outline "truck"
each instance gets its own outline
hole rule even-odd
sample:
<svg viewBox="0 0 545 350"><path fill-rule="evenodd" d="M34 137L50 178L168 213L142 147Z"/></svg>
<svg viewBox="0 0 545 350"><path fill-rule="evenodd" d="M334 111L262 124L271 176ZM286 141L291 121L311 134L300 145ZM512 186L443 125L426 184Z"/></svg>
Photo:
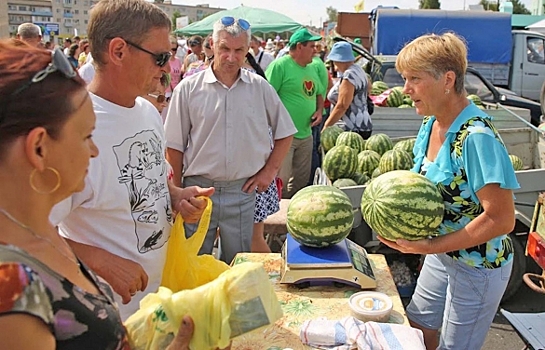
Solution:
<svg viewBox="0 0 545 350"><path fill-rule="evenodd" d="M369 19L371 22L370 51L374 56L397 55L404 45L422 34L453 32L464 38L468 47L468 57L469 65L481 74L495 86L506 88L521 96L535 101L539 101L541 89L545 78L545 58L544 54L545 34L524 30L511 30L511 14L503 12L477 11L421 10L405 9L378 8Z"/></svg>

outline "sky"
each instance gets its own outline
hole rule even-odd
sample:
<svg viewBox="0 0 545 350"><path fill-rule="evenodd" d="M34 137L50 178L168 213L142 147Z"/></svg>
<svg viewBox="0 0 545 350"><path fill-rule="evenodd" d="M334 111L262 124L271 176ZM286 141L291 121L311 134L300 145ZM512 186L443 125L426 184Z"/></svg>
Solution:
<svg viewBox="0 0 545 350"><path fill-rule="evenodd" d="M173 0L174 4L194 5L203 4L208 4L212 7L217 7L229 9L243 5L251 7L265 8L271 10L282 13L304 25L311 25L318 26L319 22L327 20L326 8L331 6L339 12L354 12L354 5L360 1L358 0L257 0ZM364 12L368 12L379 5L388 6L397 6L400 8L411 8L418 9L419 0L364 0ZM461 10L471 4L478 4L480 0L441 0L441 8L445 10ZM532 0L521 0L527 9L531 10Z"/></svg>

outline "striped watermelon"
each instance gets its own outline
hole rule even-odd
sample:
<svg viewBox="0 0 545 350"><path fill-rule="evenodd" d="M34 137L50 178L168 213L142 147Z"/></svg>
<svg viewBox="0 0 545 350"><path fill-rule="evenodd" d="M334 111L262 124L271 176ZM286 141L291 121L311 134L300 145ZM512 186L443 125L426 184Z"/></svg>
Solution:
<svg viewBox="0 0 545 350"><path fill-rule="evenodd" d="M328 178L332 181L342 178L351 178L356 171L357 163L357 152L348 146L341 145L335 146L327 152L323 160L322 166L324 171Z"/></svg>
<svg viewBox="0 0 545 350"><path fill-rule="evenodd" d="M387 100L386 102L388 107L398 107L403 104L403 96L402 92L398 89L392 89L388 95Z"/></svg>
<svg viewBox="0 0 545 350"><path fill-rule="evenodd" d="M399 141L395 144L394 143L393 149L400 149L405 151L410 154L408 155L413 155L413 151L416 140L416 138L410 138L412 139L407 139Z"/></svg>
<svg viewBox="0 0 545 350"><path fill-rule="evenodd" d="M326 127L322 132L320 136L320 140L322 148L323 148L324 152L328 152L331 148L335 146L336 141L338 137L343 131L341 127L337 125L333 125L333 126Z"/></svg>
<svg viewBox="0 0 545 350"><path fill-rule="evenodd" d="M513 166L514 170L517 171L523 170L524 166L522 159L515 155L511 154L510 153L509 157Z"/></svg>
<svg viewBox="0 0 545 350"><path fill-rule="evenodd" d="M470 100L473 101L474 104L478 106L483 104L482 103L481 99L478 95L472 94L471 94L466 97Z"/></svg>
<svg viewBox="0 0 545 350"><path fill-rule="evenodd" d="M393 147L392 141L388 135L381 133L375 134L371 136L366 140L365 147L366 150L372 150L376 152L381 156L387 151L392 149Z"/></svg>
<svg viewBox="0 0 545 350"><path fill-rule="evenodd" d="M385 82L381 81L374 81L372 84L372 88L370 94L376 96L380 95L381 94L389 88L389 87Z"/></svg>
<svg viewBox="0 0 545 350"><path fill-rule="evenodd" d="M345 178L341 178L334 181L332 185L337 188L349 187L353 186L357 186L358 184L352 179Z"/></svg>
<svg viewBox="0 0 545 350"><path fill-rule="evenodd" d="M443 220L444 210L444 204L443 199L436 186L430 180L419 174L404 170L397 170L381 175L373 180L364 191L361 201L361 209L364 220L377 234L386 239L394 241L400 238L411 240L421 239L437 234L437 229Z"/></svg>
<svg viewBox="0 0 545 350"><path fill-rule="evenodd" d="M365 185L370 179L370 178L367 174L363 173L356 172L352 177L351 179L356 182L357 185Z"/></svg>
<svg viewBox="0 0 545 350"><path fill-rule="evenodd" d="M344 145L352 148L358 153L364 150L365 141L362 136L355 132L349 131L343 131L338 137L336 141L335 145Z"/></svg>
<svg viewBox="0 0 545 350"><path fill-rule="evenodd" d="M374 179L381 175L380 169L378 167L377 165L377 167L373 172L371 175L371 179Z"/></svg>
<svg viewBox="0 0 545 350"><path fill-rule="evenodd" d="M353 225L354 215L351 202L348 196L342 191L332 186L318 185L312 185L304 188L296 193L291 199L287 211L287 218L286 222L287 230L297 242L303 245L313 247L326 247L330 245L338 243L347 237L351 230Z"/></svg>
<svg viewBox="0 0 545 350"><path fill-rule="evenodd" d="M371 175L373 171L377 168L380 161L381 155L374 151L370 150L364 150L358 154L357 159L358 162L357 171L363 174Z"/></svg>
<svg viewBox="0 0 545 350"><path fill-rule="evenodd" d="M393 149L383 154L380 160L378 167L383 175L384 174L391 171L398 170L410 170L413 166L413 158L408 153L403 150L399 149L395 150Z"/></svg>

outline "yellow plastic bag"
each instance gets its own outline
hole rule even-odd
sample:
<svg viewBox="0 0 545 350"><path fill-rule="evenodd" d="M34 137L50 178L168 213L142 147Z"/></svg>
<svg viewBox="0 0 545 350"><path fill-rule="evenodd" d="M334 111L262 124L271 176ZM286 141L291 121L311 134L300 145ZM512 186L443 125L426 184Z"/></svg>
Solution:
<svg viewBox="0 0 545 350"><path fill-rule="evenodd" d="M167 256L162 277L161 285L168 288L174 292L186 289L192 289L214 280L223 272L229 269L229 266L225 263L216 259L211 255L197 255L203 243L210 223L212 207L212 201L207 197L199 197L207 200L207 206L203 213L198 225L197 231L190 238L186 238L183 224L184 222L180 214L177 215L168 243L167 250Z"/></svg>
<svg viewBox="0 0 545 350"><path fill-rule="evenodd" d="M220 275L217 279L198 288L173 293L166 288L160 287L158 293L149 294L142 299L139 310L127 319L125 325L128 332L131 349L136 350L154 350L165 349L177 333L184 315L189 315L193 319L195 326L193 336L190 342L190 348L196 350L205 350L228 347L231 339L237 336L262 327L271 325L282 316L282 309L266 272L260 263L247 262L237 265Z"/></svg>

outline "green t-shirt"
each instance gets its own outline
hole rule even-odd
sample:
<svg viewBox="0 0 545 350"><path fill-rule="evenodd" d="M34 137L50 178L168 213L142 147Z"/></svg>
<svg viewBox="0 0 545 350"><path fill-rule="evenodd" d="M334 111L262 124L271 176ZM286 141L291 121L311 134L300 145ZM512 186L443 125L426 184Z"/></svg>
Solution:
<svg viewBox="0 0 545 350"><path fill-rule="evenodd" d="M303 139L311 136L311 117L316 111L317 103L317 95L322 95L325 99L325 93L327 86L327 71L324 64L325 76L325 86L320 76L318 66L314 62L303 68L292 59L290 55L287 55L275 60L267 67L266 74L267 79L277 92L281 100L291 116L297 131L294 137L298 139Z"/></svg>

